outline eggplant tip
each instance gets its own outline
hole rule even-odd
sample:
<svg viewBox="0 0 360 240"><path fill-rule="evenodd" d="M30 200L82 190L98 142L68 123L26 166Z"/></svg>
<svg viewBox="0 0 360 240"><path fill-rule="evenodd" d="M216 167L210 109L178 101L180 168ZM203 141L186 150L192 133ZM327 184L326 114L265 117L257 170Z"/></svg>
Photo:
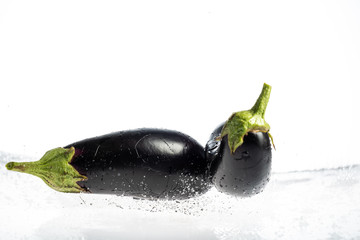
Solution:
<svg viewBox="0 0 360 240"><path fill-rule="evenodd" d="M6 168L9 170L12 170L13 169L15 164L13 163L15 162L10 162L6 164Z"/></svg>

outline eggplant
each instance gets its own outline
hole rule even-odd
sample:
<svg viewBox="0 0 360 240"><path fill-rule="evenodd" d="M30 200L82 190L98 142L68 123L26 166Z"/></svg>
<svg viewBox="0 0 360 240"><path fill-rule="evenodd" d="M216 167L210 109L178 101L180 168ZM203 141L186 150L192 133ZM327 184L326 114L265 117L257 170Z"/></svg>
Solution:
<svg viewBox="0 0 360 240"><path fill-rule="evenodd" d="M208 191L213 185L221 192L242 197L248 197L261 192L269 180L271 171L272 153L273 139L269 132L271 127L264 119L265 111L270 97L271 87L264 83L262 91L253 107L248 110L233 113L226 122L215 129L206 145L205 149L195 140L189 136L176 131L160 129L139 129L116 132L101 136L87 139L48 151L38 162L10 162L6 165L7 169L32 174L39 177L49 186L57 191L77 193L83 192L105 194L113 194L138 198L153 199L186 199L200 195Z"/></svg>
<svg viewBox="0 0 360 240"><path fill-rule="evenodd" d="M122 131L87 139L70 144L62 148L58 148L48 151L39 161L18 163L11 162L6 165L8 169L32 174L41 178L53 189L63 192L83 192L105 194L113 194L138 198L153 199L187 199L205 193L210 187L208 172L204 149L199 143L189 136L176 131L159 129L137 129L133 130Z"/></svg>
<svg viewBox="0 0 360 240"><path fill-rule="evenodd" d="M227 136L224 137L222 141L217 140L218 136L220 136L223 125L221 126L215 129L206 145L206 154L209 161L209 172L212 182L219 191L228 194L243 197L248 197L261 192L269 181L271 173L271 163L272 159L271 146L271 142L268 133L260 132L250 132L244 137L243 144L232 154L227 143Z"/></svg>
<svg viewBox="0 0 360 240"><path fill-rule="evenodd" d="M261 192L269 181L271 173L272 151L273 139L269 132L270 126L264 119L265 112L270 95L271 90L271 86L264 84L263 89L255 105L249 110L233 113L227 121L216 128L211 135L205 147L206 156L208 164L209 176L212 182L219 191L224 193L241 197L249 197Z"/></svg>

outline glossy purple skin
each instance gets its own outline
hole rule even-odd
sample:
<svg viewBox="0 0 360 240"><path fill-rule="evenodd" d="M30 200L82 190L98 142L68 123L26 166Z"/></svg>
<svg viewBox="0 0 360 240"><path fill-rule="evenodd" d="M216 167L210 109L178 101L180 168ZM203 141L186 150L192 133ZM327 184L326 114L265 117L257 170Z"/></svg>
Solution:
<svg viewBox="0 0 360 240"><path fill-rule="evenodd" d="M83 140L69 145L64 148L75 147L75 155L70 164L81 174L86 176L88 180L77 183L83 188L92 193L115 194L150 199L184 199L196 196L206 192L209 188L210 183L207 177L207 165L203 148L200 144L190 137L182 133L175 131L159 129L138 129L126 131L117 132L93 138Z"/></svg>
<svg viewBox="0 0 360 240"><path fill-rule="evenodd" d="M271 149L271 142L267 133L257 132L259 133L248 133L244 138L244 143L232 154L229 148L226 135L221 141L216 140L215 138L220 135L223 124L214 130L206 146L206 156L209 163L210 175L212 182L219 191L224 193L241 197L249 197L261 192L269 181L271 170L271 162L272 158Z"/></svg>

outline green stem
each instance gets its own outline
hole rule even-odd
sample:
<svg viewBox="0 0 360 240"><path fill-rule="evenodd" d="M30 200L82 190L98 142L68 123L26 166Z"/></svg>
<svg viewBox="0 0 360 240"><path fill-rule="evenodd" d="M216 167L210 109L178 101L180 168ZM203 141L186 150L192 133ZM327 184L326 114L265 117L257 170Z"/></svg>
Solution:
<svg viewBox="0 0 360 240"><path fill-rule="evenodd" d="M267 106L270 96L271 90L271 86L265 83L264 83L262 91L253 107L250 110L253 114L260 115L263 119Z"/></svg>
<svg viewBox="0 0 360 240"><path fill-rule="evenodd" d="M69 164L71 161L75 153L75 149L72 147L67 149L63 148L56 148L46 152L44 156L40 160L33 162L10 162L6 164L6 168L9 170L26 173L36 176L40 178L50 187L58 191L65 192L80 192L85 191L77 183L77 182L86 180L86 177L81 175L78 171Z"/></svg>
<svg viewBox="0 0 360 240"><path fill-rule="evenodd" d="M261 93L253 107L249 110L241 111L233 113L227 121L224 126L221 133L220 139L227 135L228 135L228 144L232 154L234 153L238 147L242 145L244 137L248 132L264 132L268 133L270 129L270 125L265 121L264 117L266 109L269 99L271 91L271 86L265 83L264 84Z"/></svg>

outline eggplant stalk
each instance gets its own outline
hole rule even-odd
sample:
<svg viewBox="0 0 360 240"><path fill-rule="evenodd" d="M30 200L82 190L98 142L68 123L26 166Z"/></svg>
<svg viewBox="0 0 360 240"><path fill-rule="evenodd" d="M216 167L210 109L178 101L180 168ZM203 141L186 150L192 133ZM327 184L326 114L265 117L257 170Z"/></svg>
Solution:
<svg viewBox="0 0 360 240"><path fill-rule="evenodd" d="M222 129L221 134L217 140L221 140L224 136L228 135L228 143L231 153L234 153L238 147L242 146L244 136L249 132L263 132L268 133L274 147L275 149L272 136L269 134L270 126L265 120L264 117L266 109L270 96L271 90L271 86L265 83L264 83L262 91L253 107L249 110L241 111L233 113L227 121Z"/></svg>
<svg viewBox="0 0 360 240"><path fill-rule="evenodd" d="M71 161L75 153L75 149L72 147L70 148L56 148L48 151L40 160L33 162L10 162L6 164L7 169L10 170L31 174L40 178L44 181L47 185L55 190L62 192L68 192L77 193L85 191L76 183L79 181L83 181L87 179L86 177L81 175L76 169L69 164Z"/></svg>

